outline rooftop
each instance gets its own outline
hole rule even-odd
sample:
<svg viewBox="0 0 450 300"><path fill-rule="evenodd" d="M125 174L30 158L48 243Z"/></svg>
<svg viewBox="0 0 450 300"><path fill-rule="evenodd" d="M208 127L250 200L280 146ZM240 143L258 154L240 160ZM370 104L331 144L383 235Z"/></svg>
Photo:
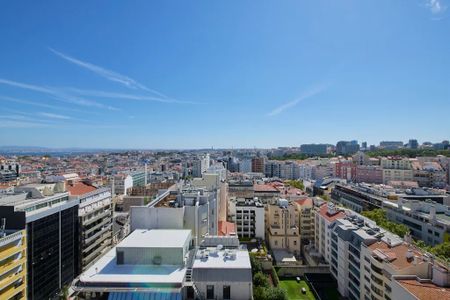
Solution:
<svg viewBox="0 0 450 300"><path fill-rule="evenodd" d="M333 214L329 214L328 210L328 206L327 203L325 203L321 205L319 209L319 214L329 221L330 222L346 217L346 215L344 211L335 211L337 212Z"/></svg>
<svg viewBox="0 0 450 300"><path fill-rule="evenodd" d="M96 188L83 182L77 182L75 183L67 186L67 191L68 191L70 195L75 196L86 194L95 190L96 190Z"/></svg>
<svg viewBox="0 0 450 300"><path fill-rule="evenodd" d="M230 269L244 269L251 268L249 254L247 250L233 249L226 249L218 250L220 246L216 247L209 247L205 249L197 251L193 265L193 269L198 268Z"/></svg>
<svg viewBox="0 0 450 300"><path fill-rule="evenodd" d="M402 279L397 281L401 286L413 295L418 299L425 300L446 299L450 299L450 288L440 287L430 282L421 282L417 280L411 279Z"/></svg>
<svg viewBox="0 0 450 300"><path fill-rule="evenodd" d="M117 247L124 247L147 248L176 248L183 247L187 240L189 240L191 235L191 230L176 230L156 229L148 230L136 229L120 243Z"/></svg>

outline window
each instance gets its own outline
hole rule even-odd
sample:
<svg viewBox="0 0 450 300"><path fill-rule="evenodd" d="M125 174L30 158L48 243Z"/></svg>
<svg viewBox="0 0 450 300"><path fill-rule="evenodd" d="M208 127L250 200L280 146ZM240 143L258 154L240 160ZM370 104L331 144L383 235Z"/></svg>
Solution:
<svg viewBox="0 0 450 300"><path fill-rule="evenodd" d="M231 299L231 295L230 286L228 285L224 285L223 288L223 299Z"/></svg>
<svg viewBox="0 0 450 300"><path fill-rule="evenodd" d="M206 290L207 296L206 294L207 298L208 299L214 299L214 286L212 285L207 285L206 289L207 291Z"/></svg>
<svg viewBox="0 0 450 300"><path fill-rule="evenodd" d="M297 245L297 241L294 240L294 245Z"/></svg>
<svg viewBox="0 0 450 300"><path fill-rule="evenodd" d="M276 239L274 242L275 246L279 245L278 244L278 241Z"/></svg>

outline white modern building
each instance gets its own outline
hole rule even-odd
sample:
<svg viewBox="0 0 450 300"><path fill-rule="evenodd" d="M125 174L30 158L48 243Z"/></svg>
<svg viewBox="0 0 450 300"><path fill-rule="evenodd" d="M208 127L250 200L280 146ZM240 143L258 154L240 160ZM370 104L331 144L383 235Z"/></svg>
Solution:
<svg viewBox="0 0 450 300"><path fill-rule="evenodd" d="M136 230L80 275L73 285L74 291L86 298L96 299L106 295L110 299L142 299L138 297L150 296L161 297L157 299L183 300L183 290L189 256L189 252L191 248L191 234L189 230Z"/></svg>
<svg viewBox="0 0 450 300"><path fill-rule="evenodd" d="M239 198L235 199L230 199L228 210L228 216L230 220L236 224L237 233L239 237L256 238L264 239L265 235L265 211L264 206L257 198L251 199Z"/></svg>
<svg viewBox="0 0 450 300"><path fill-rule="evenodd" d="M207 235L218 235L218 206L217 193L208 191L203 188L185 187L180 190L166 192L146 206L138 206L130 208L130 220L131 230L140 229L190 229L192 232L192 236L196 245Z"/></svg>
<svg viewBox="0 0 450 300"><path fill-rule="evenodd" d="M240 247L238 237L228 237L209 237L204 240L202 244L202 249L198 250L195 256L192 267L192 279L201 299L209 299L226 300L230 299L243 300L249 300L253 299L252 284L252 272L248 250Z"/></svg>

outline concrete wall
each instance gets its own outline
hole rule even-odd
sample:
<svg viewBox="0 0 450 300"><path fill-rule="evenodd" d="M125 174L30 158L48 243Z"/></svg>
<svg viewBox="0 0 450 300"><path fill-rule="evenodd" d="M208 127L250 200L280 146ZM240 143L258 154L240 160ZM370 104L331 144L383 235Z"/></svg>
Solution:
<svg viewBox="0 0 450 300"><path fill-rule="evenodd" d="M250 282L198 282L198 280L195 284L198 290L202 294L202 299L206 299L206 285L214 285L214 299L221 300L223 299L223 286L229 285L230 287L231 296L230 298L234 300L252 300L252 283Z"/></svg>
<svg viewBox="0 0 450 300"><path fill-rule="evenodd" d="M131 207L130 212L130 221L131 231L138 229L183 229L184 212L184 208L146 207Z"/></svg>

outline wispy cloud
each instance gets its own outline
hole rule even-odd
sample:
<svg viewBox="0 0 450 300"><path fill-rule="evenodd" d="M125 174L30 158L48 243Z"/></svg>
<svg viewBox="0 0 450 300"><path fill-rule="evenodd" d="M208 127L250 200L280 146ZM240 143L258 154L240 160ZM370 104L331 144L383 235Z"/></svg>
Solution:
<svg viewBox="0 0 450 300"><path fill-rule="evenodd" d="M156 90L150 88L146 86L127 76L121 74L93 64L88 62L83 61L58 51L52 48L49 48L50 51L69 62L91 71L100 76L111 81L116 82L122 85L132 89L136 89L145 91L156 95L162 98L171 99L171 98L164 94Z"/></svg>
<svg viewBox="0 0 450 300"><path fill-rule="evenodd" d="M33 91L47 94L52 96L56 100L57 100L69 103L83 106L94 107L111 110L117 110L117 108L107 105L102 104L95 101L85 99L81 97L71 95L67 93L56 89L29 84L0 78L0 84L8 85L14 87Z"/></svg>
<svg viewBox="0 0 450 300"><path fill-rule="evenodd" d="M0 117L1 122L0 123L0 128L34 128L45 127L49 127L49 125L35 122L23 121L12 120L2 119Z"/></svg>
<svg viewBox="0 0 450 300"><path fill-rule="evenodd" d="M66 89L72 93L84 96L93 97L105 98L114 99L120 99L131 100L157 102L166 103L189 104L201 104L200 102L186 101L178 100L170 98L164 98L152 96L146 96L130 94L122 93L109 92L105 91L93 90L89 90L73 88Z"/></svg>
<svg viewBox="0 0 450 300"><path fill-rule="evenodd" d="M327 86L322 85L313 88L309 90L303 94L298 98L289 102L285 103L278 107L273 110L266 115L270 116L274 116L277 115L281 113L285 110L296 105L300 102L304 100L314 96L320 93L325 90Z"/></svg>
<svg viewBox="0 0 450 300"><path fill-rule="evenodd" d="M63 115L51 113L45 112L40 112L39 115L45 117L53 119L64 120L68 120L72 119L71 117Z"/></svg>
<svg viewBox="0 0 450 300"><path fill-rule="evenodd" d="M428 7L431 12L432 13L436 15L444 13L447 8L448 7L444 4L442 0L426 0L426 7Z"/></svg>

